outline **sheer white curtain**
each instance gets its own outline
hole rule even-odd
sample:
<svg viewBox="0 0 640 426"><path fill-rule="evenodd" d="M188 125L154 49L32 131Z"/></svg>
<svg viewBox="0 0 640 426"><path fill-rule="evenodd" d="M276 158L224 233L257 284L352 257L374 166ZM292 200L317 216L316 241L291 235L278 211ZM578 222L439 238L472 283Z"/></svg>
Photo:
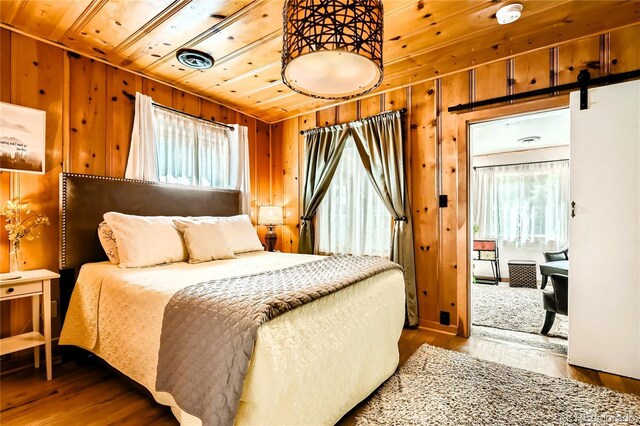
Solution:
<svg viewBox="0 0 640 426"><path fill-rule="evenodd" d="M201 121L196 121L197 143L198 185L211 187L230 188L231 154L231 145L229 135L230 131L214 124ZM237 164L238 159L234 160Z"/></svg>
<svg viewBox="0 0 640 426"><path fill-rule="evenodd" d="M125 175L125 178L152 181L158 181L158 171L155 144L154 117L154 111L152 98L136 92L134 119L130 147Z"/></svg>
<svg viewBox="0 0 640 426"><path fill-rule="evenodd" d="M566 247L568 243L569 199L569 161L562 161L520 165L478 168L473 173L474 223L479 229L477 236L481 238L496 238L501 245L507 243L519 248L544 249L558 249Z"/></svg>
<svg viewBox="0 0 640 426"><path fill-rule="evenodd" d="M232 125L232 130L209 122L153 106L151 97L136 93L136 112L126 173L127 178L200 186L234 189L240 190L242 194L243 213L250 214L250 174L248 139L248 130L246 126Z"/></svg>
<svg viewBox="0 0 640 426"><path fill-rule="evenodd" d="M243 213L251 215L250 175L250 162L249 153L248 130L247 126L241 126L236 124L231 126L235 129L229 133L230 147L229 174L229 187L240 190L242 194Z"/></svg>
<svg viewBox="0 0 640 426"><path fill-rule="evenodd" d="M154 112L155 122L156 149L158 162L158 173L159 181L163 182L193 185L199 185L199 174L197 169L198 155L198 147L195 120L183 115L166 110L155 108Z"/></svg>
<svg viewBox="0 0 640 426"><path fill-rule="evenodd" d="M156 147L158 162L158 175L161 182L175 183L211 187L228 188L230 180L230 151L229 130L215 125L166 110L156 108L154 112L155 120Z"/></svg>
<svg viewBox="0 0 640 426"><path fill-rule="evenodd" d="M318 208L317 219L316 252L322 254L379 255L389 257L391 242L391 216L373 187L363 166L353 139L349 137L336 172L325 197Z"/></svg>

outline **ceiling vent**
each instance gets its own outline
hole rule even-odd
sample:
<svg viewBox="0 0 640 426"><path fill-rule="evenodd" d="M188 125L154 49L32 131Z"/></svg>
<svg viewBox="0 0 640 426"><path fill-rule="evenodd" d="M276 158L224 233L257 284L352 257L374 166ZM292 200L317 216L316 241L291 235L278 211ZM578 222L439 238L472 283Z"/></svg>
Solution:
<svg viewBox="0 0 640 426"><path fill-rule="evenodd" d="M182 64L190 68L197 69L207 69L212 67L214 63L214 60L212 56L206 53L200 51L189 49L181 49L176 54L178 61Z"/></svg>

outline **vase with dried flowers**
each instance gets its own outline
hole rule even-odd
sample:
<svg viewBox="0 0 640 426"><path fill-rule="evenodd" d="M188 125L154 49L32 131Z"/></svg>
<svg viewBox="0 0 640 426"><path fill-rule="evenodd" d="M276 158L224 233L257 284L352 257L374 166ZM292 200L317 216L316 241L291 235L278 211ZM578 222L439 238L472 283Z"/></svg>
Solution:
<svg viewBox="0 0 640 426"><path fill-rule="evenodd" d="M4 216L6 224L5 227L8 233L8 237L10 245L10 261L9 268L12 273L21 271L22 266L21 247L22 238L30 241L40 237L35 231L41 224L49 225L50 222L46 215L34 213L30 208L28 203L20 203L19 200L8 200L6 204L0 211L0 216Z"/></svg>

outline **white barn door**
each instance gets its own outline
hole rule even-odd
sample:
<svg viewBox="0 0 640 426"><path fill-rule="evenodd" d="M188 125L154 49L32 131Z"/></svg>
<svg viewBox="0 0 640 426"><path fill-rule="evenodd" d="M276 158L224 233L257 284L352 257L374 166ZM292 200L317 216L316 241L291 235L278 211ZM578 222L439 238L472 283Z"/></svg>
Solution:
<svg viewBox="0 0 640 426"><path fill-rule="evenodd" d="M575 204L575 215L570 222L569 321L569 363L576 365L640 379L640 81L633 81L589 90L589 109L580 110L580 92L571 93L571 142L570 147L571 199Z"/></svg>

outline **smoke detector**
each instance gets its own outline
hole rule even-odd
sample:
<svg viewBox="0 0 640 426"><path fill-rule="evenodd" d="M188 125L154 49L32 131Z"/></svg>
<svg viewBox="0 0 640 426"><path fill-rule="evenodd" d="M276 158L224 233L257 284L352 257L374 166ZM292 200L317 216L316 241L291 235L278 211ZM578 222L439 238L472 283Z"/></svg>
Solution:
<svg viewBox="0 0 640 426"><path fill-rule="evenodd" d="M542 137L538 136L526 136L528 137L524 137L517 140L519 143L526 144L536 143L540 141Z"/></svg>
<svg viewBox="0 0 640 426"><path fill-rule="evenodd" d="M523 7L520 3L515 3L508 5L502 7L497 11L496 16L498 23L502 25L509 24L514 22L520 18Z"/></svg>
<svg viewBox="0 0 640 426"><path fill-rule="evenodd" d="M207 69L212 67L214 63L213 57L207 53L196 50L190 49L181 49L176 54L178 61L182 64L190 68L197 69Z"/></svg>

